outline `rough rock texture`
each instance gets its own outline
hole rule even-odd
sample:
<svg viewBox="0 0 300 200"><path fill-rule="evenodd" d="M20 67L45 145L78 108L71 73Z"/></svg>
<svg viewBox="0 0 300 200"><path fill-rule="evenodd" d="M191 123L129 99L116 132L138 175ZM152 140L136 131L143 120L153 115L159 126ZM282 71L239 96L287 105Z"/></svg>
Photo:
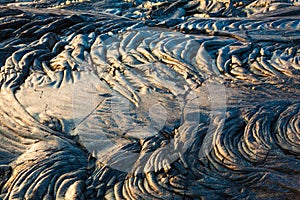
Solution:
<svg viewBox="0 0 300 200"><path fill-rule="evenodd" d="M300 22L298 1L186 1L121 1L117 4L112 1L64 1L52 1L14 2L0 7L0 175L1 199L206 199L296 199L300 197L300 49Z"/></svg>

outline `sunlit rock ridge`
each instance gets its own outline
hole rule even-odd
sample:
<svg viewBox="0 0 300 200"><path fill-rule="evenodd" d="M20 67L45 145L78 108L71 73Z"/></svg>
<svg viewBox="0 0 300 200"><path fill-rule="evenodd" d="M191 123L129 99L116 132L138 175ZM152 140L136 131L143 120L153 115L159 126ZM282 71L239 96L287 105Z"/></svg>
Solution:
<svg viewBox="0 0 300 200"><path fill-rule="evenodd" d="M136 0L119 1L71 0L3 0L0 4L0 199L6 200L17 199L43 200L62 199L198 199L209 200L230 199L265 200L300 199L300 36L300 9L298 0L265 0L261 1L211 0L150 1Z"/></svg>

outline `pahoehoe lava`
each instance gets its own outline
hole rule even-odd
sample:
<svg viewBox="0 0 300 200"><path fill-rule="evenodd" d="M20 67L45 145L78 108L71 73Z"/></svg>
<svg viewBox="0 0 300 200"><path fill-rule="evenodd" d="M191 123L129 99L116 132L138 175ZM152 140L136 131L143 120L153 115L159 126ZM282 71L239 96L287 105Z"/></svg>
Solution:
<svg viewBox="0 0 300 200"><path fill-rule="evenodd" d="M235 0L153 1L134 0L130 1L68 1L50 0L27 3L7 0L0 7L0 190L0 199L218 199L300 199L300 31L299 2L290 0L239 1Z"/></svg>

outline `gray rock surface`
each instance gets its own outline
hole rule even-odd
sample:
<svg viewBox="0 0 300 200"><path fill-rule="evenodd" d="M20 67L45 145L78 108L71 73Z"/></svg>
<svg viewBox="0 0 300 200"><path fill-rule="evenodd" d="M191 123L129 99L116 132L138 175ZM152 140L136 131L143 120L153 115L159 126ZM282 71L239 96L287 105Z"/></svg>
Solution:
<svg viewBox="0 0 300 200"><path fill-rule="evenodd" d="M54 1L14 2L0 7L0 177L0 199L205 199L297 199L300 195L300 101L300 65L299 34L300 22L298 2L294 1L182 1L98 1L68 2Z"/></svg>

